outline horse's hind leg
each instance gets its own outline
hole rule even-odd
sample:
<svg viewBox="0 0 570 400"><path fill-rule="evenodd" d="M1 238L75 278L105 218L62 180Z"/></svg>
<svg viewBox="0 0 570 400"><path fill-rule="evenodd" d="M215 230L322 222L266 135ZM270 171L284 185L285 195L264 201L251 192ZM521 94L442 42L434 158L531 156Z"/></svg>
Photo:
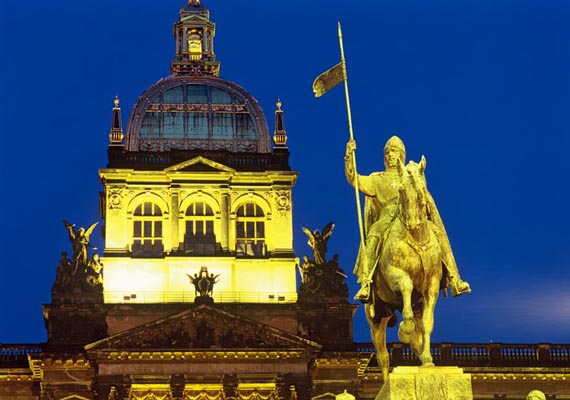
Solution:
<svg viewBox="0 0 570 400"><path fill-rule="evenodd" d="M373 305L369 304L365 304L365 311L366 315L370 327L372 340L376 349L378 362L382 370L384 382L386 382L388 378L389 364L390 362L386 344L386 330L390 317L382 317L379 323L374 320L371 313Z"/></svg>

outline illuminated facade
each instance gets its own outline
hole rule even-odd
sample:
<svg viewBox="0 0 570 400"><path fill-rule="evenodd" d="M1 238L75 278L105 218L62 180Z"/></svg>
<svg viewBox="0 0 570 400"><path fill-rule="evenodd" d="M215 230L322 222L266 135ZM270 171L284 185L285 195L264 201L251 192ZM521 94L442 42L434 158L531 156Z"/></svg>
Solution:
<svg viewBox="0 0 570 400"><path fill-rule="evenodd" d="M50 304L42 305L49 340L43 344L0 345L0 400L230 400L331 399L346 390L360 399L373 399L383 382L371 345L353 343L352 319L358 305L348 303L348 289L342 280L337 258L315 266L314 277L298 285L296 257L293 250L292 193L298 173L290 168L282 104L277 102L273 135L256 100L243 88L219 77L220 65L214 54L215 27L205 6L197 0L187 0L174 27L176 49L170 74L144 91L133 108L124 132L119 99L114 100L107 166L99 171L101 183L100 206L105 247L100 261L104 264L104 285L72 282L66 274L73 264L64 257L60 262ZM552 345L450 344L433 345L434 362L439 365L458 365L471 374L475 399L524 399L529 390L542 389L552 399L570 399L570 346ZM390 347L391 366L416 365L409 348L394 343Z"/></svg>
<svg viewBox="0 0 570 400"><path fill-rule="evenodd" d="M203 266L221 277L214 296L216 302L296 302L296 267L293 249L291 191L298 174L289 167L282 110L278 102L273 148L266 119L256 100L240 86L219 77L219 64L213 51L214 24L209 20L209 11L200 2L190 2L180 11L180 19L175 25L176 53L171 65L172 74L153 85L140 96L131 113L125 136L122 132L118 99L114 108L107 167L99 172L104 188L101 197L101 216L105 221L105 247L103 263L105 267L105 301L111 303L123 302L144 303L192 301L194 296L188 296L188 275Z"/></svg>

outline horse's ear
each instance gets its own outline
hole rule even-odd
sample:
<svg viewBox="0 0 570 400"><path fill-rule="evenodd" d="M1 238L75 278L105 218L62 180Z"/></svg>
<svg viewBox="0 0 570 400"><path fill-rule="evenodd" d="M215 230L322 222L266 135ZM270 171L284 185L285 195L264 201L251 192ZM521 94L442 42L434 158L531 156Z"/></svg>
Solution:
<svg viewBox="0 0 570 400"><path fill-rule="evenodd" d="M420 168L422 175L424 172L426 167L426 163L427 163L426 159L424 155L422 155L420 163Z"/></svg>

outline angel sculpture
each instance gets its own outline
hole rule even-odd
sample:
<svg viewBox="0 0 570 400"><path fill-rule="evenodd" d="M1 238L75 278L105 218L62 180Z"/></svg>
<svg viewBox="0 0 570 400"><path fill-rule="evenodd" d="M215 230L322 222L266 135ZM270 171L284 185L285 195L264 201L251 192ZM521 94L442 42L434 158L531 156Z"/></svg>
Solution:
<svg viewBox="0 0 570 400"><path fill-rule="evenodd" d="M73 255L72 259L86 266L88 262L88 256L87 247L97 251L97 247L92 246L89 241L90 236L93 231L98 224L98 222L94 223L86 229L82 227L77 230L74 229L75 225L68 222L64 220L63 223L65 227L69 234L69 238L72 244Z"/></svg>
<svg viewBox="0 0 570 400"><path fill-rule="evenodd" d="M322 265L326 264L326 260L327 242L331 235L335 225L330 221L322 230L322 232L317 229L312 232L306 227L302 227L302 229L309 238L308 245L313 249L314 261L315 265Z"/></svg>

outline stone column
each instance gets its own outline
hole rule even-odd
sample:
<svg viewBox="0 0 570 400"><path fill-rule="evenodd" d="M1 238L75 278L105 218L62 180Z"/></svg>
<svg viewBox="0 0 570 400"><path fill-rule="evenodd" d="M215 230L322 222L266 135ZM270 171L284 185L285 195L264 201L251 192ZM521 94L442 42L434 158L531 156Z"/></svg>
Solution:
<svg viewBox="0 0 570 400"><path fill-rule="evenodd" d="M220 226L221 234L220 241L223 252L227 252L229 248L229 221L230 217L229 208L229 192L221 192L221 220Z"/></svg>
<svg viewBox="0 0 570 400"><path fill-rule="evenodd" d="M171 227L170 231L171 237L171 250L178 250L180 245L179 232L179 195L178 191L173 190L171 197L171 211L172 209L171 218Z"/></svg>

